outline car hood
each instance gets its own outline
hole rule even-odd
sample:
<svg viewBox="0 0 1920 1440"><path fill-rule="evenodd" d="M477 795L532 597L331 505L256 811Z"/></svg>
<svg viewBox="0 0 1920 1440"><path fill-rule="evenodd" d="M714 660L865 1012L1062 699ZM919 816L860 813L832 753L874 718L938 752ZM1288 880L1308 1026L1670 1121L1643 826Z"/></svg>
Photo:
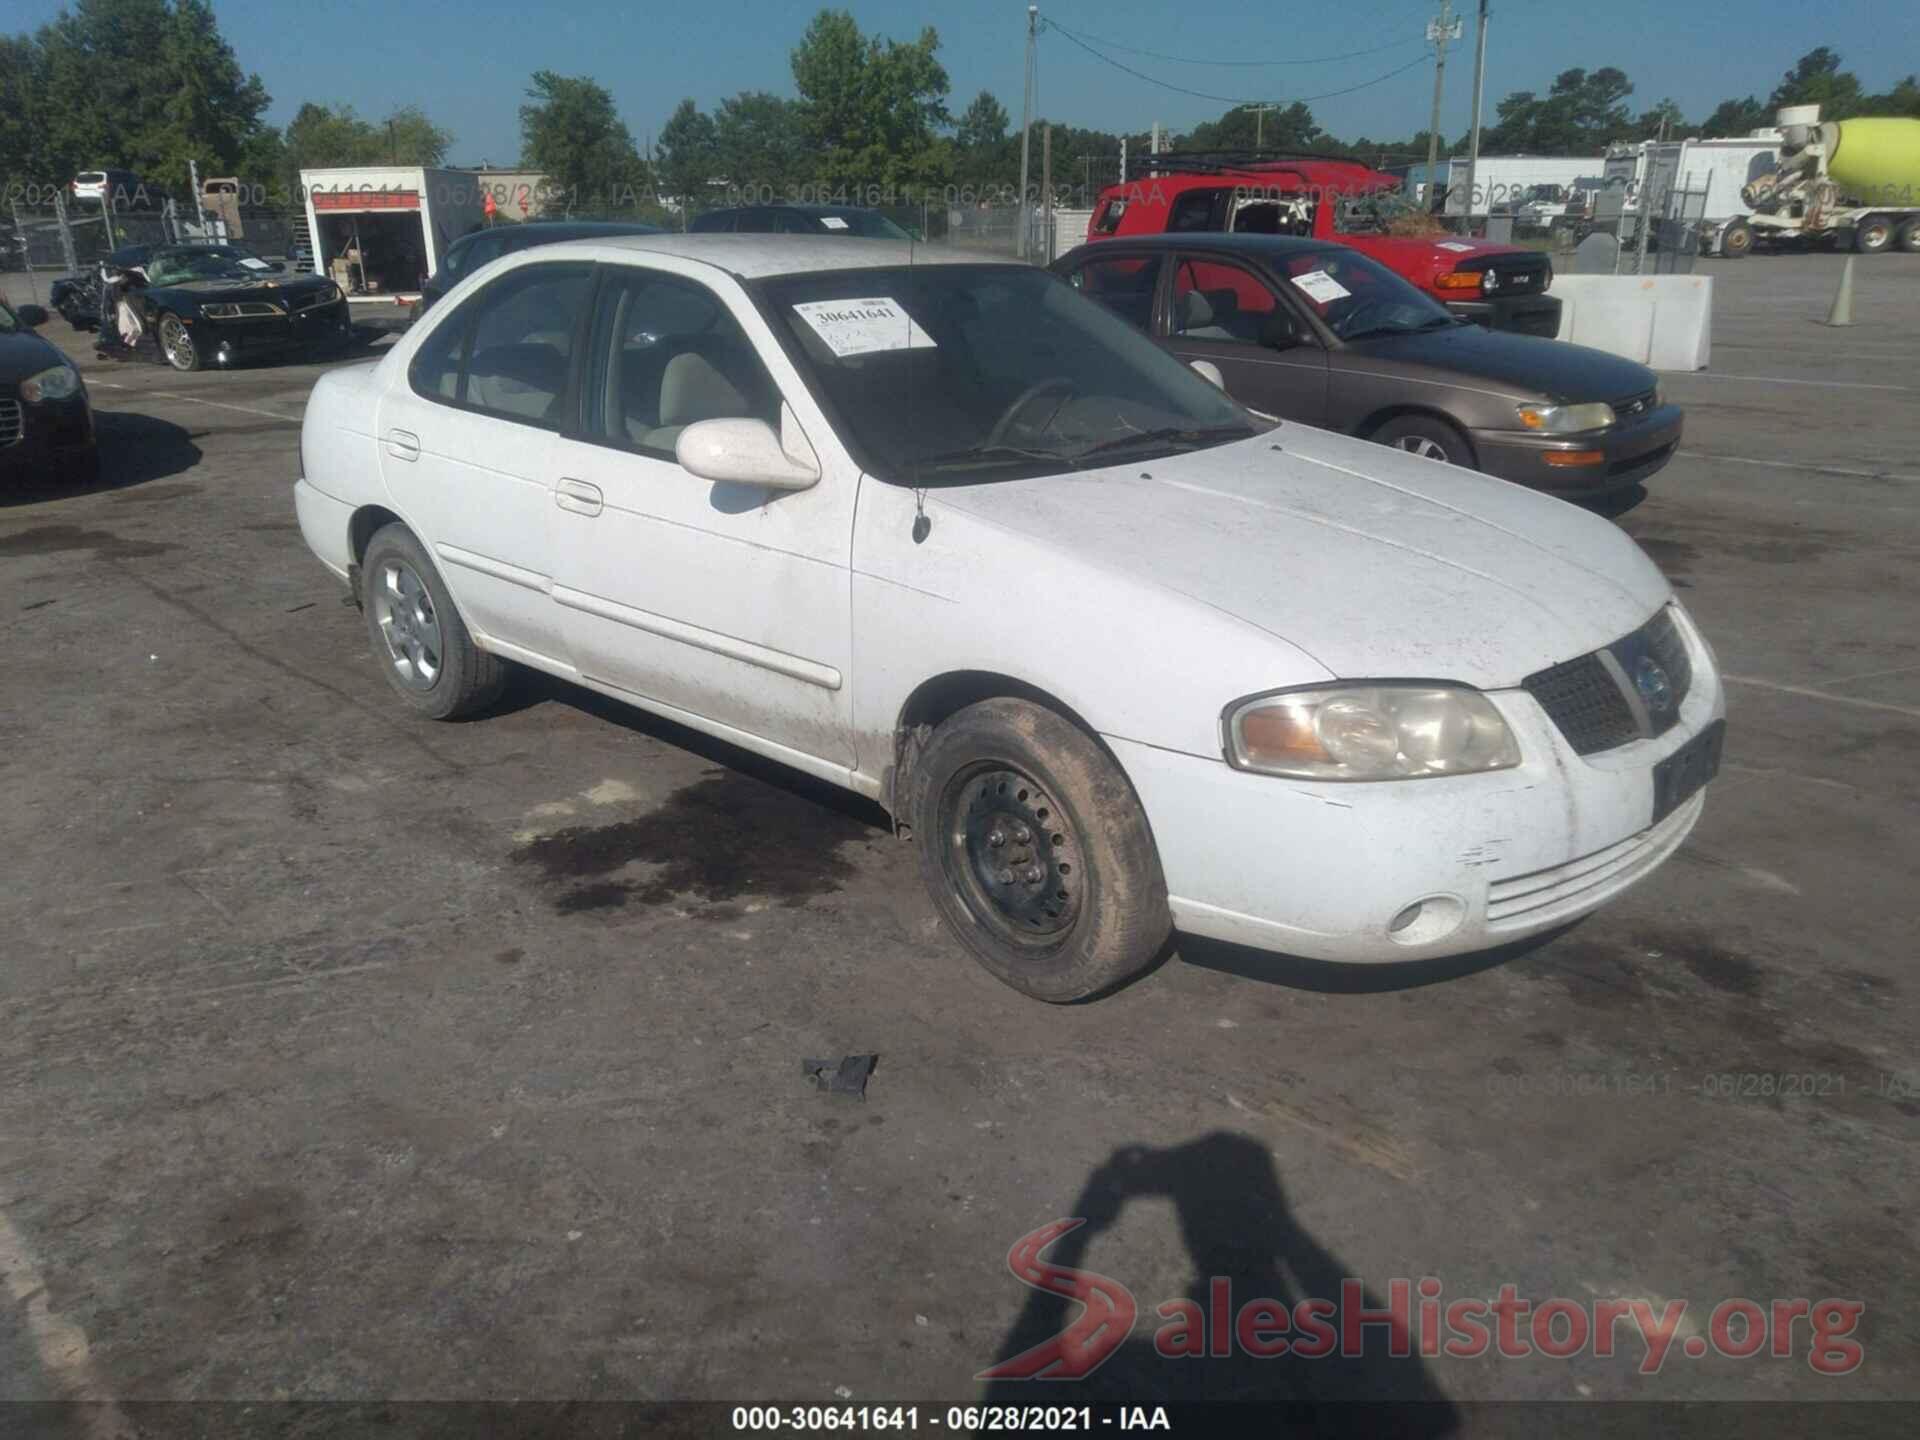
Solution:
<svg viewBox="0 0 1920 1440"><path fill-rule="evenodd" d="M1664 576L1616 525L1577 507L1483 475L1291 423L1254 439L1205 451L1095 471L935 490L928 501L1054 548L1126 580L1154 584L1226 613L1311 655L1334 677L1451 679L1485 689L1509 688L1539 669L1599 648L1642 625L1672 594ZM1149 616L1114 617L1114 624L1138 624L1143 643L1179 640L1155 633Z"/></svg>
<svg viewBox="0 0 1920 1440"><path fill-rule="evenodd" d="M302 294L325 288L331 283L318 276L289 274L256 277L243 277L201 279L154 286L156 290L179 291L202 297L272 298L280 294Z"/></svg>
<svg viewBox="0 0 1920 1440"><path fill-rule="evenodd" d="M36 334L28 331L0 335L0 384L5 384L9 390L19 381L59 363L64 357L58 348Z"/></svg>
<svg viewBox="0 0 1920 1440"><path fill-rule="evenodd" d="M1528 397L1542 396L1563 402L1616 401L1646 393L1657 385L1655 373L1638 363L1596 349L1540 337L1495 330L1469 323L1412 334L1374 337L1349 343L1349 351L1357 357L1430 366L1493 382Z"/></svg>

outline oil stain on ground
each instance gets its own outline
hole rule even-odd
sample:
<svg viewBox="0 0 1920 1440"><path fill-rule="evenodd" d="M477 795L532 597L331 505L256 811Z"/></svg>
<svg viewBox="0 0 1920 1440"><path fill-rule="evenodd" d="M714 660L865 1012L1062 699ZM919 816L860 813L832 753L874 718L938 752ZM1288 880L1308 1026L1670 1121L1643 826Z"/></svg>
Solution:
<svg viewBox="0 0 1920 1440"><path fill-rule="evenodd" d="M105 531L91 530L75 525L60 524L39 527L0 537L0 557L47 555L82 550L92 550L97 558L126 559L155 556L179 548L173 544L149 541L129 540Z"/></svg>
<svg viewBox="0 0 1920 1440"><path fill-rule="evenodd" d="M735 772L719 772L679 790L648 815L600 826L570 827L530 841L515 852L514 862L534 868L561 890L553 905L562 914L692 899L712 908L694 913L713 919L740 913L722 902L751 897L791 907L839 889L855 872L841 852L847 845L871 840L872 828L796 793ZM623 875L632 866L641 873Z"/></svg>

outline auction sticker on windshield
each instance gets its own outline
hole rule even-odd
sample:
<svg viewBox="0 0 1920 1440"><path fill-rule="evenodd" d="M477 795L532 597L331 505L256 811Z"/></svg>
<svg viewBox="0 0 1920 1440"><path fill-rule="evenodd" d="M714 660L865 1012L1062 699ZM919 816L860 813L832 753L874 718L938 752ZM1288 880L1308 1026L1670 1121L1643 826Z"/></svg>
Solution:
<svg viewBox="0 0 1920 1440"><path fill-rule="evenodd" d="M273 268L270 264L260 259L249 257L242 257L239 262L242 267L252 270L269 270Z"/></svg>
<svg viewBox="0 0 1920 1440"><path fill-rule="evenodd" d="M1474 247L1468 243L1451 242L1439 242L1437 248L1457 253L1470 253Z"/></svg>
<svg viewBox="0 0 1920 1440"><path fill-rule="evenodd" d="M836 216L823 216L820 223L830 230L844 230L850 228L845 220Z"/></svg>
<svg viewBox="0 0 1920 1440"><path fill-rule="evenodd" d="M1351 292L1323 270L1314 270L1292 277L1292 283L1317 303L1325 304L1348 297Z"/></svg>
<svg viewBox="0 0 1920 1440"><path fill-rule="evenodd" d="M793 306L796 313L811 327L838 358L877 352L936 347L934 342L892 297L863 298L800 303Z"/></svg>

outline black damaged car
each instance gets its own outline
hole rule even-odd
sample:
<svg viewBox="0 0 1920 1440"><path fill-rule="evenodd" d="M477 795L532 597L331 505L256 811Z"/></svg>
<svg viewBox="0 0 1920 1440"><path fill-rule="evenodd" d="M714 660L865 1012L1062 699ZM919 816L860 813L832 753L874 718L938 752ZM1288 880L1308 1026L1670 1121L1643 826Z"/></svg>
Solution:
<svg viewBox="0 0 1920 1440"><path fill-rule="evenodd" d="M157 340L159 357L178 371L194 371L209 365L229 365L245 356L308 346L342 346L353 337L347 304L340 287L322 276L289 274L252 255L203 247L182 246L156 248L144 264L144 284L136 272L130 293L146 332Z"/></svg>
<svg viewBox="0 0 1920 1440"><path fill-rule="evenodd" d="M0 479L23 475L33 479L56 477L87 484L98 474L98 454L87 389L78 370L59 349L33 332L49 318L40 306L24 305L17 312L0 299Z"/></svg>

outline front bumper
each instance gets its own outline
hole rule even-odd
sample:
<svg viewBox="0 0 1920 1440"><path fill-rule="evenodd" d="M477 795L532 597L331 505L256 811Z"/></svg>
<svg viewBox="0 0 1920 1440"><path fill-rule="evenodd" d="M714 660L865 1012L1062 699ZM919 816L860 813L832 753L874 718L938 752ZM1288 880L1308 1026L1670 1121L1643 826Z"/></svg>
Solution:
<svg viewBox="0 0 1920 1440"><path fill-rule="evenodd" d="M337 342L349 333L347 302L343 299L315 305L285 316L240 318L223 320L200 317L194 324L196 339L204 346L208 358L223 364L247 356L277 352L309 345Z"/></svg>
<svg viewBox="0 0 1920 1440"><path fill-rule="evenodd" d="M1446 309L1487 328L1555 338L1559 332L1562 304L1558 297L1543 292L1523 295L1497 296L1487 299L1459 300L1443 299Z"/></svg>
<svg viewBox="0 0 1920 1440"><path fill-rule="evenodd" d="M1725 715L1720 675L1691 621L1681 620L1695 674L1677 724L1664 735L1582 757L1571 750L1543 709L1523 690L1488 692L1519 740L1524 761L1515 770L1431 780L1319 785L1236 771L1224 763L1107 737L1144 804L1160 852L1175 924L1188 933L1327 961L1385 963L1473 952L1540 934L1592 910L1649 875L1679 847L1703 811L1699 793L1653 825L1653 767ZM1448 926L1437 930L1425 917L1396 934L1389 929L1395 917L1420 900Z"/></svg>
<svg viewBox="0 0 1920 1440"><path fill-rule="evenodd" d="M96 443L89 399L84 389L70 399L29 405L11 396L0 408L0 471L9 475L50 473L65 465L82 463L95 452ZM18 404L17 424L12 405Z"/></svg>
<svg viewBox="0 0 1920 1440"><path fill-rule="evenodd" d="M1474 430L1470 434L1482 471L1564 499L1591 499L1644 482L1668 463L1681 442L1685 414L1678 406L1665 404L1626 424L1589 436L1542 436L1524 432ZM1582 453L1599 450L1601 460L1578 466L1549 464L1548 453Z"/></svg>

